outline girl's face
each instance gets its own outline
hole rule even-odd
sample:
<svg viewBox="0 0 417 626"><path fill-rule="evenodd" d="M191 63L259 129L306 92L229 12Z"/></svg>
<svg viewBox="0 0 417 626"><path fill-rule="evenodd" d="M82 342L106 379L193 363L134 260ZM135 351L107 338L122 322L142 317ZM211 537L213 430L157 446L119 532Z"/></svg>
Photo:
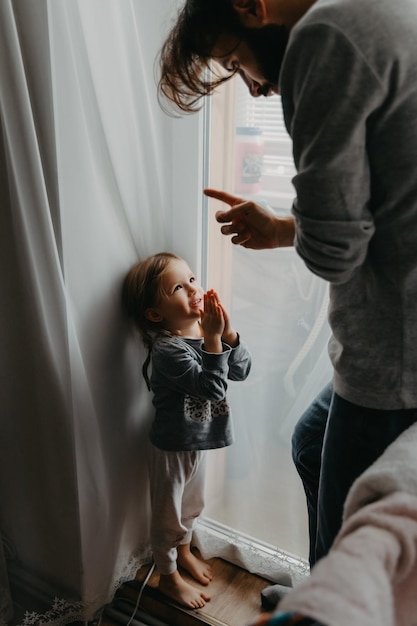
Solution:
<svg viewBox="0 0 417 626"><path fill-rule="evenodd" d="M150 319L161 322L165 329L175 333L176 332L187 331L194 323L200 319L204 306L204 290L197 282L195 277L188 265L184 260L174 260L170 261L165 271L161 277L161 288L162 294L157 305L150 309Z"/></svg>

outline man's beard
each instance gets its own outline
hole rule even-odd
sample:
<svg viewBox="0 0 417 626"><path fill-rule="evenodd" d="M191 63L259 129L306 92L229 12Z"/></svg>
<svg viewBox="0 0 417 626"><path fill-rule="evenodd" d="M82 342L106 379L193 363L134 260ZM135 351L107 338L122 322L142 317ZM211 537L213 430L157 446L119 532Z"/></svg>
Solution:
<svg viewBox="0 0 417 626"><path fill-rule="evenodd" d="M252 28L245 29L243 39L251 49L255 57L260 72L267 84L263 88L266 96L271 87L277 93L280 72L289 36L289 31L285 26L274 24L269 24L258 29Z"/></svg>

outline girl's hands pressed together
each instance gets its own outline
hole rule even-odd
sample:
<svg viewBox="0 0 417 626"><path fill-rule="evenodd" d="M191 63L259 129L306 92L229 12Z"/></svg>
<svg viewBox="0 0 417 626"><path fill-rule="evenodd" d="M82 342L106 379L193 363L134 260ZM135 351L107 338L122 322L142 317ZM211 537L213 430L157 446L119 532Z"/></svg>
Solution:
<svg viewBox="0 0 417 626"><path fill-rule="evenodd" d="M238 334L233 328L231 324L229 316L226 310L225 310L223 306L219 301L219 304L223 312L224 322L225 320L225 325L224 330L222 336L222 340L230 346L232 347L236 347L239 341Z"/></svg>
<svg viewBox="0 0 417 626"><path fill-rule="evenodd" d="M222 337L225 327L225 320L222 306L220 304L217 293L213 290L209 290L204 295L204 310L201 316L201 322L204 338L204 344L206 352L221 353L222 351Z"/></svg>

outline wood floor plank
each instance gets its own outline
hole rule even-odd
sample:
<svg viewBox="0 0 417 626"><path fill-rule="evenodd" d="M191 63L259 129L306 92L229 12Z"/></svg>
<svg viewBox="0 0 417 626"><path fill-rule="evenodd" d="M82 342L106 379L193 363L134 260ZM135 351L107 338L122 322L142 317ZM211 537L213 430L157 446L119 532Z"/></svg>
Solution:
<svg viewBox="0 0 417 626"><path fill-rule="evenodd" d="M211 595L211 599L204 608L196 610L187 610L161 594L157 589L159 577L157 573L153 573L143 593L140 606L149 613L173 626L200 626L204 624L211 626L242 626L257 617L261 610L260 593L271 582L259 576L251 574L245 570L218 558L214 558L207 561L211 566L213 571L213 579L208 586L201 585L189 576L187 572L181 571L183 578L199 589L204 590ZM119 590L117 596L134 604L141 584L145 579L151 566L147 566L140 569L134 583L128 583Z"/></svg>

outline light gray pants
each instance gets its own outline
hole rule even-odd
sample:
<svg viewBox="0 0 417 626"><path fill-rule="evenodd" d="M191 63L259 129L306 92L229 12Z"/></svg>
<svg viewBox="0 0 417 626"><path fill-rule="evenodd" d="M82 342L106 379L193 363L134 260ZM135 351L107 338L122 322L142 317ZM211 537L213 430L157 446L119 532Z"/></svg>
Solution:
<svg viewBox="0 0 417 626"><path fill-rule="evenodd" d="M172 574L177 568L177 546L191 542L193 528L204 507L204 492L206 451L168 451L162 450L150 444L149 459L150 488L152 512L151 535L151 546L155 563L160 574L167 575Z"/></svg>

